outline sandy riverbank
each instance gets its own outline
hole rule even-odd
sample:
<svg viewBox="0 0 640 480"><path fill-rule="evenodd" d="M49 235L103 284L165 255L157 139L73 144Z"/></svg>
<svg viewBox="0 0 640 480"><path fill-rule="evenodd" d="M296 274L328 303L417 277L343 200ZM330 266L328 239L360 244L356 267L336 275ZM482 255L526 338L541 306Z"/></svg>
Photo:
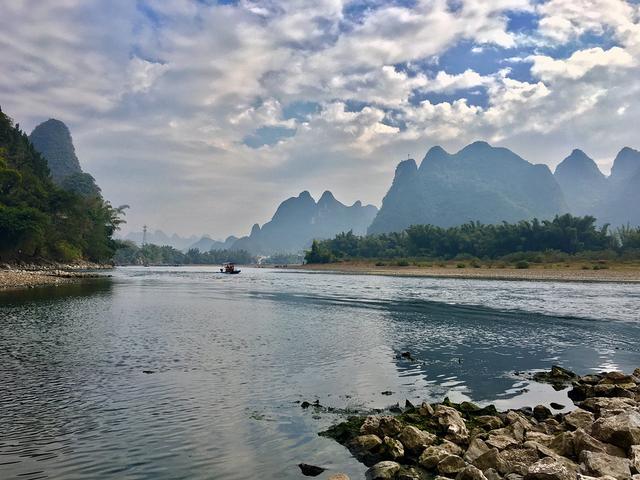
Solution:
<svg viewBox="0 0 640 480"><path fill-rule="evenodd" d="M79 264L67 265L62 265L52 264L44 266L32 265L14 266L4 265L0 272L0 290L8 290L37 287L42 286L50 286L61 285L76 282L88 278L96 278L104 275L86 270L103 270L113 268L109 265L101 265L84 262Z"/></svg>
<svg viewBox="0 0 640 480"><path fill-rule="evenodd" d="M354 274L402 276L415 276L441 278L459 278L505 280L550 281L615 282L640 283L640 265L630 264L623 264L611 266L606 269L595 270L591 269L583 269L581 265L559 266L535 266L527 269L505 268L489 268L485 267L477 268L468 267L464 268L458 268L454 265L424 267L414 266L402 267L389 265L385 266L377 266L372 263L354 263L315 264L294 267L301 270Z"/></svg>

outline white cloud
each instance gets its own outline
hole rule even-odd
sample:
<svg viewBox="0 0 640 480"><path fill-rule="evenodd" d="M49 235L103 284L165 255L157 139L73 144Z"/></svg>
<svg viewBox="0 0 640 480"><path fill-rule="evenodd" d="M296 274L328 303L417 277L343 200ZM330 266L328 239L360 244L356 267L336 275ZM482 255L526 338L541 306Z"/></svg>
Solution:
<svg viewBox="0 0 640 480"><path fill-rule="evenodd" d="M559 77L564 77L572 79L579 79L593 69L599 67L611 68L622 67L631 67L637 65L634 59L625 49L618 47L613 47L607 51L599 47L595 47L589 49L576 51L567 60L557 59L548 56L536 55L527 58L533 62L531 73L545 81L552 81Z"/></svg>

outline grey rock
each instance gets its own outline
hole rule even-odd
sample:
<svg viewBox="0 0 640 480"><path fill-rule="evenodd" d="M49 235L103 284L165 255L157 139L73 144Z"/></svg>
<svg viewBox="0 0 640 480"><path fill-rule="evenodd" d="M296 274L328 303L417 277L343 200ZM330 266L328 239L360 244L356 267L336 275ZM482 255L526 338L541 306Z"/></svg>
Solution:
<svg viewBox="0 0 640 480"><path fill-rule="evenodd" d="M545 457L529 467L527 474L524 476L524 480L574 480L576 477L576 473L557 460L550 457Z"/></svg>
<svg viewBox="0 0 640 480"><path fill-rule="evenodd" d="M574 436L573 432L562 432L554 437L550 444L550 448L560 455L565 456L572 456L574 453Z"/></svg>
<svg viewBox="0 0 640 480"><path fill-rule="evenodd" d="M456 480L488 480L481 470L471 465L468 465L456 475Z"/></svg>
<svg viewBox="0 0 640 480"><path fill-rule="evenodd" d="M633 445L630 449L630 453L629 457L631 464L631 466L635 469L636 473L640 473L640 445Z"/></svg>
<svg viewBox="0 0 640 480"><path fill-rule="evenodd" d="M488 430L492 430L504 427L504 423L500 417L496 416L485 415L483 416L479 416L475 418L476 423Z"/></svg>
<svg viewBox="0 0 640 480"><path fill-rule="evenodd" d="M397 438L407 449L416 452L422 452L425 448L434 444L437 440L437 436L428 432L421 430L414 426L406 426L400 433Z"/></svg>
<svg viewBox="0 0 640 480"><path fill-rule="evenodd" d="M592 433L594 437L604 442L613 444L627 450L631 445L640 444L640 413L633 411L626 411L616 415L601 417L594 423Z"/></svg>
<svg viewBox="0 0 640 480"><path fill-rule="evenodd" d="M403 445L400 441L390 437L385 436L383 440L384 446L385 446L385 450L390 457L395 460L404 457L405 453Z"/></svg>
<svg viewBox="0 0 640 480"><path fill-rule="evenodd" d="M487 479L488 480L501 480L502 478L498 472L494 469L492 468L488 468L490 469L486 469L483 473Z"/></svg>
<svg viewBox="0 0 640 480"><path fill-rule="evenodd" d="M534 449L524 448L516 448L502 451L498 454L498 461L497 465L499 473L506 475L512 473L516 473L523 476L527 474L528 468L539 460L538 452Z"/></svg>
<svg viewBox="0 0 640 480"><path fill-rule="evenodd" d="M486 444L492 447L496 448L500 450L514 446L518 444L517 440L510 436L499 434L497 435L490 435L486 441Z"/></svg>
<svg viewBox="0 0 640 480"><path fill-rule="evenodd" d="M475 437L470 443L468 448L463 457L466 462L472 463L479 457L491 449L482 439Z"/></svg>
<svg viewBox="0 0 640 480"><path fill-rule="evenodd" d="M617 479L628 479L631 477L630 464L629 460L609 455L605 453L583 451L580 456L581 466L580 466L582 473L599 477L607 475L611 475Z"/></svg>
<svg viewBox="0 0 640 480"><path fill-rule="evenodd" d="M589 451L602 453L606 453L610 455L626 458L625 450L610 444L599 441L581 429L579 429L574 432L573 441L574 439L574 455L579 458L582 451Z"/></svg>
<svg viewBox="0 0 640 480"><path fill-rule="evenodd" d="M389 480L394 479L396 475L399 471L401 467L397 462L389 461L383 461L374 465L368 469L365 475L367 480Z"/></svg>
<svg viewBox="0 0 640 480"><path fill-rule="evenodd" d="M368 434L372 434L379 435L380 418L375 416L367 416L360 429L360 433L364 435Z"/></svg>
<svg viewBox="0 0 640 480"><path fill-rule="evenodd" d="M438 463L437 468L438 472L446 476L454 476L466 468L467 464L461 457L454 455L449 455Z"/></svg>
<svg viewBox="0 0 640 480"><path fill-rule="evenodd" d="M401 432L404 427L402 423L396 418L392 416L384 416L379 418L379 429L383 436L388 436L395 437Z"/></svg>
<svg viewBox="0 0 640 480"><path fill-rule="evenodd" d="M438 420L439 425L446 431L446 438L456 443L468 441L468 431L465 423L459 412L453 408L443 405L439 405L434 409L434 413Z"/></svg>
<svg viewBox="0 0 640 480"><path fill-rule="evenodd" d="M363 452L369 452L375 450L382 445L382 441L377 435L371 434L357 436L352 439L350 444L353 449Z"/></svg>
<svg viewBox="0 0 640 480"><path fill-rule="evenodd" d="M426 448L420 456L418 460L418 464L428 469L434 469L438 464L441 461L445 458L451 454L443 450L437 446L431 446Z"/></svg>
<svg viewBox="0 0 640 480"><path fill-rule="evenodd" d="M594 423L595 419L594 415L590 412L581 408L577 408L577 409L567 414L564 418L564 422L568 425L571 430L575 430L580 428L587 432L591 431L592 424Z"/></svg>

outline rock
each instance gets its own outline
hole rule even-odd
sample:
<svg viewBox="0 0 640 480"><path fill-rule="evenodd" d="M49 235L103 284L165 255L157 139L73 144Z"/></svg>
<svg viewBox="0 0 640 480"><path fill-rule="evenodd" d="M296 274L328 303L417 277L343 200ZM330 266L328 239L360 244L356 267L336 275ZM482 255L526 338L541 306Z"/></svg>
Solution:
<svg viewBox="0 0 640 480"><path fill-rule="evenodd" d="M486 469L483 473L487 479L488 480L501 480L502 478L496 470L492 468L488 468L490 469Z"/></svg>
<svg viewBox="0 0 640 480"><path fill-rule="evenodd" d="M387 480L394 479L396 475L399 471L401 467L397 462L389 461L383 461L374 465L368 469L365 475L367 480Z"/></svg>
<svg viewBox="0 0 640 480"><path fill-rule="evenodd" d="M488 430L492 430L504 427L504 423L500 417L496 416L485 415L483 416L479 416L475 418L476 423L482 427Z"/></svg>
<svg viewBox="0 0 640 480"><path fill-rule="evenodd" d="M630 452L629 458L632 466L638 474L639 472L640 474L640 445L635 445L631 447Z"/></svg>
<svg viewBox="0 0 640 480"><path fill-rule="evenodd" d="M438 423L446 433L446 438L456 443L465 443L468 439L468 431L465 423L458 411L451 407L443 405L438 405L434 410L434 414L438 419Z"/></svg>
<svg viewBox="0 0 640 480"><path fill-rule="evenodd" d="M417 467L411 466L412 467L402 466L400 470L396 476L397 480L431 480L431 477L427 473L427 472Z"/></svg>
<svg viewBox="0 0 640 480"><path fill-rule="evenodd" d="M583 451L580 456L581 466L580 466L582 473L599 477L607 475L611 475L617 479L628 479L631 477L630 464L629 460L597 452Z"/></svg>
<svg viewBox="0 0 640 480"><path fill-rule="evenodd" d="M463 457L464 460L468 463L472 463L479 457L491 449L482 439L476 437L471 441L467 450Z"/></svg>
<svg viewBox="0 0 640 480"><path fill-rule="evenodd" d="M357 436L351 440L350 444L351 448L360 452L370 452L375 450L382 445L382 441L377 435L371 434L361 435Z"/></svg>
<svg viewBox="0 0 640 480"><path fill-rule="evenodd" d="M593 452L606 453L610 455L626 458L625 450L610 444L601 442L590 435L582 429L577 429L573 436L574 442L574 454L576 458L579 458L582 451L589 451Z"/></svg>
<svg viewBox="0 0 640 480"><path fill-rule="evenodd" d="M596 397L587 399L580 403L580 407L586 410L593 412L597 418L605 414L612 415L628 411L637 410L638 407L635 401L627 398L601 398Z"/></svg>
<svg viewBox="0 0 640 480"><path fill-rule="evenodd" d="M633 411L626 411L616 415L601 417L593 424L592 434L595 438L607 443L610 443L627 450L631 445L640 444L640 413Z"/></svg>
<svg viewBox="0 0 640 480"><path fill-rule="evenodd" d="M510 473L504 477L505 479L506 480L523 480L524 476L516 473Z"/></svg>
<svg viewBox="0 0 640 480"><path fill-rule="evenodd" d="M528 473L528 468L539 460L539 458L537 450L528 448L513 448L515 449L505 450L498 454L498 461L497 465L499 473L505 475L512 473L516 473L524 476Z"/></svg>
<svg viewBox="0 0 640 480"><path fill-rule="evenodd" d="M431 417L435 414L433 407L429 404L425 402L423 402L418 409L418 413L423 416L427 417Z"/></svg>
<svg viewBox="0 0 640 480"><path fill-rule="evenodd" d="M527 473L524 477L524 480L575 480L576 474L560 462L550 457L546 457L529 466Z"/></svg>
<svg viewBox="0 0 640 480"><path fill-rule="evenodd" d="M451 454L443 450L436 446L431 446L426 448L420 456L418 461L419 465L420 465L428 469L434 469L438 464L441 461L445 458Z"/></svg>
<svg viewBox="0 0 640 480"><path fill-rule="evenodd" d="M328 480L350 480L350 479L347 474L341 473L336 473L338 474L333 474L326 479Z"/></svg>
<svg viewBox="0 0 640 480"><path fill-rule="evenodd" d="M633 373L633 376L639 379L640 379L640 368L636 368Z"/></svg>
<svg viewBox="0 0 640 480"><path fill-rule="evenodd" d="M456 475L460 472L465 469L467 465L465 461L460 457L456 455L448 455L442 460L438 463L437 468L438 472L446 476L452 476Z"/></svg>
<svg viewBox="0 0 640 480"><path fill-rule="evenodd" d="M400 441L390 437L384 436L383 442L385 446L385 450L389 456L395 460L404 457L404 453L405 454L403 445Z"/></svg>
<svg viewBox="0 0 640 480"><path fill-rule="evenodd" d="M594 423L595 419L594 415L590 412L581 408L577 408L577 409L565 415L564 422L571 430L575 430L579 428L584 429L587 433L591 431L592 424Z"/></svg>
<svg viewBox="0 0 640 480"><path fill-rule="evenodd" d="M314 477L319 475L325 471L327 469L313 465L302 463L301 462L298 466L300 469L303 475L308 476L312 476Z"/></svg>
<svg viewBox="0 0 640 480"><path fill-rule="evenodd" d="M565 430L565 427L561 424L554 418L550 418L539 424L540 429L545 433L552 435L560 432Z"/></svg>
<svg viewBox="0 0 640 480"><path fill-rule="evenodd" d="M556 387L562 387L568 384L573 380L579 378L576 374L559 366L552 366L551 371L549 372L536 372L533 376L533 380L543 383L549 383Z"/></svg>
<svg viewBox="0 0 640 480"><path fill-rule="evenodd" d="M518 441L511 437L503 434L499 434L497 435L490 435L486 441L487 445L499 449L497 450L502 450L518 444Z"/></svg>
<svg viewBox="0 0 640 480"><path fill-rule="evenodd" d="M469 465L466 467L456 475L456 480L489 480L485 476L482 471L471 465Z"/></svg>
<svg viewBox="0 0 640 480"><path fill-rule="evenodd" d="M402 423L394 416L384 416L379 418L379 430L383 436L388 436L395 437L401 432L404 427Z"/></svg>
<svg viewBox="0 0 640 480"><path fill-rule="evenodd" d="M552 441L549 446L553 450L558 454L562 456L568 457L574 455L574 434L571 432L562 432L554 437Z"/></svg>
<svg viewBox="0 0 640 480"><path fill-rule="evenodd" d="M484 471L491 468L497 471L505 470L498 464L500 463L499 452L497 448L493 448L476 458L472 464L481 470Z"/></svg>
<svg viewBox="0 0 640 480"><path fill-rule="evenodd" d="M438 445L440 449L452 455L461 456L464 452L463 448L456 444L450 441L445 439Z"/></svg>
<svg viewBox="0 0 640 480"><path fill-rule="evenodd" d="M614 372L607 372L599 383L600 384L605 384L620 385L624 388L633 388L637 382L637 378L632 375L627 375L621 372L614 371Z"/></svg>
<svg viewBox="0 0 640 480"><path fill-rule="evenodd" d="M555 402L551 402L550 405L552 409L557 410L562 410L566 407L563 405Z"/></svg>
<svg viewBox="0 0 640 480"><path fill-rule="evenodd" d="M380 421L379 417L373 416L367 416L360 429L360 433L364 435L369 434L373 434L378 435L379 433Z"/></svg>
<svg viewBox="0 0 640 480"><path fill-rule="evenodd" d="M436 435L430 433L419 429L414 426L406 426L400 433L397 438L408 450L415 452L422 452L425 448L434 444L437 440Z"/></svg>
<svg viewBox="0 0 640 480"><path fill-rule="evenodd" d="M533 431L528 431L525 436L525 441L534 441L543 445L549 446L551 442L555 437L551 435L545 433Z"/></svg>
<svg viewBox="0 0 640 480"><path fill-rule="evenodd" d="M541 421L551 417L553 415L549 408L543 405L538 405L534 407L533 411L533 415L536 420Z"/></svg>

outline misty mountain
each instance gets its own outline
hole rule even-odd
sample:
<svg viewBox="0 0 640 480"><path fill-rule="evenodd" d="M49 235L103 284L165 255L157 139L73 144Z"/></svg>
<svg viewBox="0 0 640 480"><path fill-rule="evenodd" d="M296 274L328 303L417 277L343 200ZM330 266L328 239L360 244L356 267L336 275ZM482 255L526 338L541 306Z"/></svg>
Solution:
<svg viewBox="0 0 640 480"><path fill-rule="evenodd" d="M640 225L640 151L625 147L619 152L614 161L610 176L607 180L607 190L602 203L596 211L596 215L600 221L610 223L613 227L629 224L636 226Z"/></svg>
<svg viewBox="0 0 640 480"><path fill-rule="evenodd" d="M211 250L230 250L238 239L238 238L232 235L227 237L224 241L215 240L210 237L205 235L196 242L189 246L188 249L197 249L201 252L207 252Z"/></svg>
<svg viewBox="0 0 640 480"><path fill-rule="evenodd" d="M577 215L594 215L602 203L607 192L608 182L606 177L599 169L594 160L587 156L583 151L576 149L558 165L554 173L554 177L563 191L570 213Z"/></svg>
<svg viewBox="0 0 640 480"><path fill-rule="evenodd" d="M241 238L233 245L233 249L243 249L255 254L267 254L287 252L299 252L309 247L313 239L323 239L330 238L339 233L352 230L356 234L362 235L366 233L367 228L377 213L377 207L370 205L363 206L359 200L350 206L345 205L335 199L331 192L325 191L317 203L312 197L308 191L303 191L296 197L291 197L280 204L271 221L262 226L254 225L249 236Z"/></svg>
<svg viewBox="0 0 640 480"><path fill-rule="evenodd" d="M72 191L85 196L100 194L100 189L91 175L83 171L76 155L70 131L64 123L55 119L50 119L35 127L30 135L29 139L36 149L46 160L54 183L66 190Z"/></svg>
<svg viewBox="0 0 640 480"><path fill-rule="evenodd" d="M187 250L194 242L198 241L198 236L194 235L187 237L182 237L174 233L170 236L160 230L156 230L152 232L148 230L146 240L147 243L161 246L166 245L171 246L179 250ZM142 244L143 236L143 232L130 232L123 238L126 240L132 241L140 246Z"/></svg>
<svg viewBox="0 0 640 480"><path fill-rule="evenodd" d="M368 230L369 233L400 231L414 224L431 224L444 227L459 225L471 221L486 223L514 222L535 217L542 219L553 217L556 213L567 212L568 208L561 189L547 166L531 164L508 149L493 147L485 142L476 142L451 155L440 147L434 147L426 154L419 168L413 159L401 162L397 167L392 185L385 197L381 208Z"/></svg>

